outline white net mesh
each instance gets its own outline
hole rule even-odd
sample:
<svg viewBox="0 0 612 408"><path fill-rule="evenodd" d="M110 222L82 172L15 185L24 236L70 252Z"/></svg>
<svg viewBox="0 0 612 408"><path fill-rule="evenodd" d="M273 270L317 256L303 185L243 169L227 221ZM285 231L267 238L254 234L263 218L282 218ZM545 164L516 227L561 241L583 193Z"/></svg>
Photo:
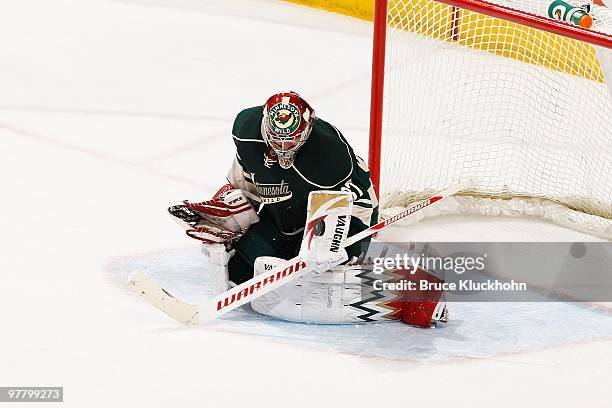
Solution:
<svg viewBox="0 0 612 408"><path fill-rule="evenodd" d="M428 0L395 0L389 2L383 119L380 192L384 207L404 206L430 193L471 177L477 177L480 186L467 197L457 200L451 206L453 212L486 214L534 215L612 240L612 102L595 48L587 43ZM610 49L599 49L599 55L609 57Z"/></svg>

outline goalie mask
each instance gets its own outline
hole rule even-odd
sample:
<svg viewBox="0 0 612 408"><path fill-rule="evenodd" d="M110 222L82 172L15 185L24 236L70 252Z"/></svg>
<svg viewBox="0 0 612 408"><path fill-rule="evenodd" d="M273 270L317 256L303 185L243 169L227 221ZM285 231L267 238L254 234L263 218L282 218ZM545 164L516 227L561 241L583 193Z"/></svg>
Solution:
<svg viewBox="0 0 612 408"><path fill-rule="evenodd" d="M280 165L283 169L287 169L291 167L294 161L295 155L303 144L306 142L311 133L315 118L314 111L307 102L294 92L276 94L269 98L266 102L263 109L263 117L261 127L262 136L267 144L277 157Z"/></svg>

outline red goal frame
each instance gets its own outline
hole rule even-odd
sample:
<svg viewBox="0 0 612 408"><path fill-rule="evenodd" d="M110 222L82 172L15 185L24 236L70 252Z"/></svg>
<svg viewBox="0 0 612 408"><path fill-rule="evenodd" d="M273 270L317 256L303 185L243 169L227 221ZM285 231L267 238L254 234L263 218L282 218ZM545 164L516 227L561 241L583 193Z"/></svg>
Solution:
<svg viewBox="0 0 612 408"><path fill-rule="evenodd" d="M375 191L379 195L382 129L385 61L388 0L375 0L371 93L369 152L369 167ZM522 11L480 0L435 0L455 7L472 11L521 24L530 27L547 31L596 45L612 49L612 37L606 34L565 23Z"/></svg>

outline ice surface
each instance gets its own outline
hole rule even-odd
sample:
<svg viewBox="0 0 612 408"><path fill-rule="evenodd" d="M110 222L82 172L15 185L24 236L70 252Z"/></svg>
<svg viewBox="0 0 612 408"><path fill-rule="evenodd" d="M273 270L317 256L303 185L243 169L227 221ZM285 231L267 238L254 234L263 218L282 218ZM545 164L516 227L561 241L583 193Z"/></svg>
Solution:
<svg viewBox="0 0 612 408"><path fill-rule="evenodd" d="M444 329L418 330L399 324L346 327L324 327L278 322L242 309L206 327L184 329L126 289L123 280L133 269L143 268L174 291L196 298L206 292L204 269L196 243L189 241L165 214L165 207L182 199L206 198L221 184L233 153L229 135L233 117L239 109L261 103L269 93L287 87L304 93L321 116L334 122L363 156L367 151L371 27L369 23L271 0L154 0L144 1L68 0L3 2L0 14L0 169L2 175L0 283L0 318L0 385L64 385L66 406L219 407L417 406L425 403L449 406L609 406L612 400L608 389L612 339L609 312L594 306L565 304L453 305L453 320ZM462 239L496 237L513 229L521 239L581 239L570 232L554 226L506 221L485 222L443 219L406 230L393 230L395 235Z"/></svg>
<svg viewBox="0 0 612 408"><path fill-rule="evenodd" d="M304 347L364 357L423 362L452 362L467 359L494 358L500 355L523 352L593 340L609 338L612 334L612 321L607 310L589 304L549 302L541 294L533 293L534 302L522 303L458 303L450 305L451 319L446 326L427 330L415 329L397 322L359 325L313 325L279 321L257 313L247 306L205 326L202 330L213 329L265 338L272 342L293 344ZM171 251L154 252L135 257L131 256L115 259L107 265L108 272L123 284L134 270L144 271L172 294L184 300L196 303L206 298L210 290L207 274L207 257L196 248L187 248Z"/></svg>

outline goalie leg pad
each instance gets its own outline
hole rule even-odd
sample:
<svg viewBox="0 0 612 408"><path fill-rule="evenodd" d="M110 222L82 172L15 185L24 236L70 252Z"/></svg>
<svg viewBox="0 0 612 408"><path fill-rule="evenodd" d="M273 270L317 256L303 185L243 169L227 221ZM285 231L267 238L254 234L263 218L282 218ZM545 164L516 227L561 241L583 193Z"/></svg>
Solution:
<svg viewBox="0 0 612 408"><path fill-rule="evenodd" d="M228 265L229 259L233 256L234 251L228 252L224 244L203 244L201 249L204 254L208 256L208 272L211 284L211 295L214 296L228 290L229 286Z"/></svg>
<svg viewBox="0 0 612 408"><path fill-rule="evenodd" d="M339 265L327 271L311 273L286 284L278 289L256 299L251 302L252 308L262 314L289 321L322 324L349 324L390 321L399 319L400 309L391 307L391 299L385 299L379 294L374 294L362 288L362 280L360 275L366 271L359 265ZM259 274L283 262L283 259L271 257L258 257L255 262L255 274Z"/></svg>
<svg viewBox="0 0 612 408"><path fill-rule="evenodd" d="M406 294L402 300L402 307L401 318L403 322L414 326L427 328L448 321L448 312L443 291L436 289L416 291ZM419 286L419 282L425 281L429 283L438 284L444 283L444 280L430 272L419 268L415 272L405 275Z"/></svg>

